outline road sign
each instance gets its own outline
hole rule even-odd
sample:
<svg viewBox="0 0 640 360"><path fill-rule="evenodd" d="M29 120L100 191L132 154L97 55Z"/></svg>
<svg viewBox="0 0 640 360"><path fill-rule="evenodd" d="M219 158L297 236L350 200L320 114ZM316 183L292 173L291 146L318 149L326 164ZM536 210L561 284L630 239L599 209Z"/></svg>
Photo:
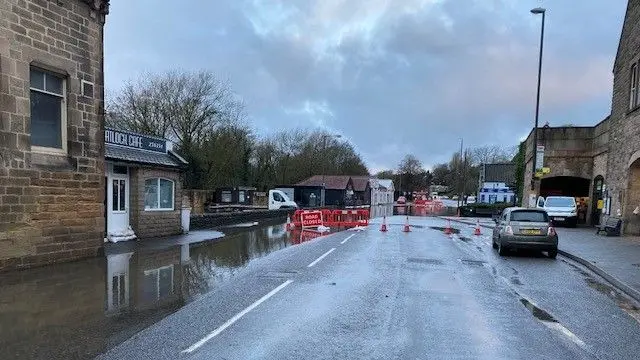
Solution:
<svg viewBox="0 0 640 360"><path fill-rule="evenodd" d="M301 224L302 228L313 227L317 227L323 225L322 212L320 211L305 211L301 213Z"/></svg>
<svg viewBox="0 0 640 360"><path fill-rule="evenodd" d="M536 151L535 171L543 168L544 160L544 153L545 149L544 145L538 145Z"/></svg>

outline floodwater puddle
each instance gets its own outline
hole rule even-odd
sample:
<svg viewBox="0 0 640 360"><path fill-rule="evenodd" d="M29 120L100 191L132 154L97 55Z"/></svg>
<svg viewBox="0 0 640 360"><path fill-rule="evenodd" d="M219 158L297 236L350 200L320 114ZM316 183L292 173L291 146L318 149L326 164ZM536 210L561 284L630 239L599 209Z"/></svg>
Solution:
<svg viewBox="0 0 640 360"><path fill-rule="evenodd" d="M431 229L440 231L445 232L446 228L444 227L430 226L429 228ZM452 234L459 234L460 232L460 230L456 228L452 227L451 226L450 230Z"/></svg>
<svg viewBox="0 0 640 360"><path fill-rule="evenodd" d="M254 260L286 247L305 242L326 234L303 231L286 232L285 225L279 222L248 226L241 226L224 229L226 236L215 240L197 243L131 242L107 244L104 257L45 267L0 274L0 324L12 324L0 327L0 359L77 359L92 358L115 346L229 280L241 269ZM290 272L264 274L265 277L292 276Z"/></svg>
<svg viewBox="0 0 640 360"><path fill-rule="evenodd" d="M528 300L524 298L520 298L520 302L531 312L534 317L541 321L550 322L558 322L553 316L543 309L534 304Z"/></svg>

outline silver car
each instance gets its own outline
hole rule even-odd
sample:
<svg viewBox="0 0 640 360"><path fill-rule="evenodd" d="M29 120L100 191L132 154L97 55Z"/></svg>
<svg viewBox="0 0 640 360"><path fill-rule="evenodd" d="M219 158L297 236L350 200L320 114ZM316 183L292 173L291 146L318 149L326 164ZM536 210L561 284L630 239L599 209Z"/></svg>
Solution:
<svg viewBox="0 0 640 360"><path fill-rule="evenodd" d="M550 258L556 258L558 246L558 236L550 221L548 214L545 210L533 208L528 208L512 207L504 209L499 218L495 218L496 225L493 231L492 242L493 248L498 250L498 254L502 256L506 254L509 249L531 249L535 250L546 251Z"/></svg>

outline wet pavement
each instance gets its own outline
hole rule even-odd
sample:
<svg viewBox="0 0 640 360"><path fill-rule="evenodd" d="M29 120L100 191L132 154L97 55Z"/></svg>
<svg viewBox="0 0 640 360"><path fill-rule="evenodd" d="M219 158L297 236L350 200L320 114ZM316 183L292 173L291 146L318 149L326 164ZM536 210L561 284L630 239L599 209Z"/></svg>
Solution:
<svg viewBox="0 0 640 360"><path fill-rule="evenodd" d="M557 231L559 235L559 249L582 258L590 262L635 290L640 293L640 237L635 236L612 237L596 234L596 228L570 228L558 227ZM457 218L453 220L463 221L472 224L479 220L481 225L493 228L495 224L491 219Z"/></svg>
<svg viewBox="0 0 640 360"><path fill-rule="evenodd" d="M234 274L254 260L275 251L310 240L321 235L317 233L286 232L284 224L278 221L264 225L252 223L220 228L227 235L223 238L203 241L224 235L216 232L194 232L178 241L168 239L145 242L125 242L106 244L104 257L34 269L0 274L0 359L88 359L106 351L233 278Z"/></svg>
<svg viewBox="0 0 640 360"><path fill-rule="evenodd" d="M348 231L315 238L254 259L236 271L232 281L225 281L167 317L102 355L99 359L364 359L636 359L640 350L637 306L579 265L559 259L553 260L539 254L522 252L500 258L491 247L489 234L484 228L481 236L473 236L473 226L454 224L457 234L446 235L440 230L446 223L443 219L411 217L412 233L402 233L405 216L388 217L389 232L379 232L380 220L374 221L365 231Z"/></svg>

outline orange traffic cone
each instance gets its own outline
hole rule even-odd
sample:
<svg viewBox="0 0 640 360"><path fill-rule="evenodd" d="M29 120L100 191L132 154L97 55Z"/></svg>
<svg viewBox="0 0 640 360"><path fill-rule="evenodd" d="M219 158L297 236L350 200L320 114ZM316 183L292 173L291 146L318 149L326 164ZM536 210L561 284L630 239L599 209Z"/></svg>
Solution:
<svg viewBox="0 0 640 360"><path fill-rule="evenodd" d="M481 235L481 231L479 221L478 219L477 222L476 226L474 230L474 235L478 236Z"/></svg>
<svg viewBox="0 0 640 360"><path fill-rule="evenodd" d="M382 232L387 232L386 217L387 216L383 216L383 220L380 230Z"/></svg>
<svg viewBox="0 0 640 360"><path fill-rule="evenodd" d="M411 232L410 226L409 223L409 219L407 215L405 224L404 226L403 231L404 232L406 233Z"/></svg>
<svg viewBox="0 0 640 360"><path fill-rule="evenodd" d="M448 235L452 234L451 223L450 225L450 220L447 220L447 224L444 230L444 232L447 236Z"/></svg>

